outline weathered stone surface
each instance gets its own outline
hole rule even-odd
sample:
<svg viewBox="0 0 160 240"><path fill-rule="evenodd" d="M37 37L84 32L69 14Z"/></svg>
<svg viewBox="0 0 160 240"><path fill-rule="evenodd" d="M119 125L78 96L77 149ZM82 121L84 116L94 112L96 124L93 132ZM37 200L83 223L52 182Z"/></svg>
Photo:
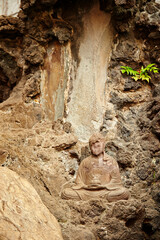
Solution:
<svg viewBox="0 0 160 240"><path fill-rule="evenodd" d="M0 149L0 162L1 166L7 159L7 155L8 157L7 151Z"/></svg>
<svg viewBox="0 0 160 240"><path fill-rule="evenodd" d="M71 38L73 31L72 26L68 23L62 20L61 20L57 19L59 20L54 20L53 23L53 32L55 36L56 37L57 37L60 43L63 43L67 41Z"/></svg>
<svg viewBox="0 0 160 240"><path fill-rule="evenodd" d="M63 125L63 130L67 133L71 133L72 131L72 126L70 122L65 122Z"/></svg>
<svg viewBox="0 0 160 240"><path fill-rule="evenodd" d="M150 2L146 4L146 11L150 14L152 14L158 12L158 8L156 6L154 2Z"/></svg>
<svg viewBox="0 0 160 240"><path fill-rule="evenodd" d="M116 5L122 5L127 3L127 0L115 0Z"/></svg>
<svg viewBox="0 0 160 240"><path fill-rule="evenodd" d="M41 0L41 3L44 4L49 5L47 4L52 5L53 5L59 0Z"/></svg>
<svg viewBox="0 0 160 240"><path fill-rule="evenodd" d="M43 11L43 7L42 10L38 13L37 13L35 8L34 12L35 10L35 15L33 12L31 15L31 20L30 18L27 22L27 27L29 34L32 38L38 42L43 43L45 43L52 40L56 38L58 39L60 43L62 43L66 42L70 39L71 39L73 33L73 29L69 22L63 20L61 17L57 19L57 17L55 18L53 17L54 13L53 15L54 10L50 11L51 12ZM52 5L54 4L53 0L52 3L51 1L47 3L50 5L50 2Z"/></svg>
<svg viewBox="0 0 160 240"><path fill-rule="evenodd" d="M23 96L25 100L25 102L28 102L32 100L30 99L32 99L39 96L41 92L40 87L41 78L41 74L39 70L38 72L34 72L36 73L30 75L26 81L26 83L23 90Z"/></svg>
<svg viewBox="0 0 160 240"><path fill-rule="evenodd" d="M148 170L147 166L143 166L145 167L140 167L137 171L137 173L138 177L142 180L146 180L146 179L148 176Z"/></svg>
<svg viewBox="0 0 160 240"><path fill-rule="evenodd" d="M22 0L21 3L21 7L24 11L25 10L35 4L36 0L28 0L30 1L26 0Z"/></svg>
<svg viewBox="0 0 160 240"><path fill-rule="evenodd" d="M82 226L81 227L77 228L79 227L75 227L75 228L70 230L70 232L67 232L67 230L64 234L64 239L67 240L73 239L78 240L96 240L96 238L93 233L89 230Z"/></svg>
<svg viewBox="0 0 160 240"><path fill-rule="evenodd" d="M136 82L132 79L128 79L125 81L124 90L125 91L136 90L142 87L142 83L138 82Z"/></svg>
<svg viewBox="0 0 160 240"><path fill-rule="evenodd" d="M0 76L0 102L2 102L8 98L14 86L18 83L21 78L22 74L22 68L18 66L16 58L7 52L2 48L0 48L0 71L1 69Z"/></svg>
<svg viewBox="0 0 160 240"><path fill-rule="evenodd" d="M118 202L115 206L113 210L113 212L114 216L120 219L125 219L123 220L128 221L129 219L133 219L137 220L135 219L139 216L137 215L141 215L142 218L144 213L144 208L142 206L138 201L133 200L130 202Z"/></svg>
<svg viewBox="0 0 160 240"><path fill-rule="evenodd" d="M88 141L88 135L91 135L91 132L98 129L102 123L100 119L103 114L103 107L105 104L104 92L105 84L107 63L111 46L112 32L110 22L110 15L100 11L98 1L93 2L83 7L84 3L80 4L85 10L79 11L76 3L73 3L76 10L70 14L74 17L69 21L70 25L66 24L68 16L63 16L64 8L63 10L61 18L64 17L64 20L59 18L57 20L52 18L54 36L55 34L60 42L68 40L73 35L73 40L70 45L66 45L65 49L58 43L49 46L45 62L43 77L44 93L42 100L44 107L48 109L48 115L55 120L64 116L66 117L67 121L71 122L72 126L76 133L80 138L84 138L84 141ZM97 100L93 102L93 98L88 96L94 93ZM71 12L70 3L65 7ZM95 63L98 67L93 71ZM94 24L95 28L87 27ZM106 44L107 41L107 45L108 51L105 50ZM102 68L99 67L101 62L103 66ZM83 44L81 44L81 38L83 38ZM81 87L81 93L79 96L79 90ZM80 117L86 113L86 117ZM79 20L76 23L77 15ZM90 97L86 101L86 96ZM91 49L91 41L93 43ZM81 114L77 113L81 110ZM73 32L71 26L71 24L73 28ZM53 78L55 79L53 84Z"/></svg>
<svg viewBox="0 0 160 240"><path fill-rule="evenodd" d="M14 17L10 16L11 17L4 16L0 16L0 36L6 37L10 37L15 38L23 33L25 26L24 22L20 19L18 17Z"/></svg>
<svg viewBox="0 0 160 240"><path fill-rule="evenodd" d="M57 41L49 45L45 60L44 67L44 71L42 71L42 86L43 90L42 97L42 105L47 115L50 119L57 120L63 117L65 109L65 90L67 86L67 79L63 78L64 74L64 62L60 60L64 52L62 48L61 44Z"/></svg>
<svg viewBox="0 0 160 240"><path fill-rule="evenodd" d="M43 64L44 60L45 49L34 40L30 38L25 38L24 41L24 50L23 55L25 59L26 60L30 62L32 64Z"/></svg>
<svg viewBox="0 0 160 240"><path fill-rule="evenodd" d="M158 139L151 134L147 134L143 136L141 140L141 145L143 150L149 150L155 152L160 150L160 143Z"/></svg>
<svg viewBox="0 0 160 240"><path fill-rule="evenodd" d="M35 4L36 0L21 0L21 8L26 11L27 9L28 11L28 7L29 8ZM40 3L43 5L48 5L46 6L50 5L49 6L51 5L52 6L58 1L56 0L40 0Z"/></svg>
<svg viewBox="0 0 160 240"><path fill-rule="evenodd" d="M155 100L148 106L147 111L148 109L148 113L147 115L148 117L151 121L151 128L153 133L157 135L158 139L160 136L160 121L159 123L160 115L159 117L160 113L160 108L159 93L158 95L159 91L158 88L156 89L155 89L153 94L155 95Z"/></svg>
<svg viewBox="0 0 160 240"><path fill-rule="evenodd" d="M53 137L52 141L51 146L59 151L62 150L69 148L77 143L77 137L76 137L72 134L64 134L59 136Z"/></svg>
<svg viewBox="0 0 160 240"><path fill-rule="evenodd" d="M88 229L91 231L90 235L91 239L98 238L104 240L123 239L124 236L127 240L131 239L129 238L138 240L142 238L150 239L151 235L147 237L146 228L145 233L139 229L144 228L146 220L147 218L150 225L157 230L157 226L154 221L158 220L158 211L154 210L154 207L152 208L153 210L147 210L151 208L153 202L148 202L144 204L144 205L137 200L133 199L128 201L120 201L116 203L107 203L103 200L94 200L80 203L73 201L69 201L68 203L70 207L72 214L75 218L71 219L71 231L68 225L67 230L64 235L64 239L68 239L69 233L72 240L72 228L76 229L77 223L83 224L81 225L82 229L86 229L89 235ZM78 239L82 239L80 235L77 232L76 236ZM158 239L158 237L154 235L153 239ZM89 236L85 236L84 239L88 239Z"/></svg>
<svg viewBox="0 0 160 240"><path fill-rule="evenodd" d="M82 147L81 150L81 154L80 161L82 161L82 160L90 155L90 150L88 146L84 146L86 147Z"/></svg>
<svg viewBox="0 0 160 240"><path fill-rule="evenodd" d="M134 165L133 157L131 153L128 151L123 149L119 149L121 150L117 151L117 158L118 162L121 166L122 167L126 167L124 168L129 167L133 167Z"/></svg>
<svg viewBox="0 0 160 240"><path fill-rule="evenodd" d="M99 6L98 1L95 1L93 6L88 9L86 7L86 12L82 19L83 27L78 37L78 41L80 41L80 43L76 48L72 48L73 59L71 61L75 61L75 54L78 54L78 58L79 60L72 71L70 67L70 69L72 72L69 84L71 91L68 97L68 103L66 104L67 112L67 121L71 122L77 136L82 140L86 142L88 141L88 136L90 136L93 131L97 131L100 127L102 123L101 118L104 113L105 98L104 94L106 74L106 70L108 65L108 61L111 48L112 34L112 26L110 23L110 14L107 14L99 10ZM81 27L81 22L79 24ZM76 30L77 28L75 24ZM93 28L90 26L94 26Z"/></svg>
<svg viewBox="0 0 160 240"><path fill-rule="evenodd" d="M9 80L10 84L14 84L19 81L22 74L22 70L18 65L17 67L16 59L12 56L6 52L1 48L0 51L0 66L3 71L3 72ZM6 64L7 62L7 66Z"/></svg>
<svg viewBox="0 0 160 240"><path fill-rule="evenodd" d="M153 38L152 37L156 39L155 34L157 32L159 36L160 27L159 26L159 11L160 13L159 5L155 2L150 2L146 4L140 13L140 14L137 15L136 23L138 26L142 26L146 25L147 26L146 31L150 36L147 37ZM156 28L156 32L155 30Z"/></svg>
<svg viewBox="0 0 160 240"><path fill-rule="evenodd" d="M159 74L151 74L151 79L149 84L145 81L134 82L130 75L125 75L120 72L120 66L130 66L136 70L153 62L159 68L160 58L159 23L159 0L151 1L100 0L100 6L97 1L21 0L22 10L18 13L18 17L0 17L0 39L1 57L0 80L0 130L0 162L2 166L7 166L29 180L36 189L44 203L61 224L63 231L64 239L71 240L79 239L136 240L144 239L151 240L159 240L159 206L160 202L159 181L160 177L159 120ZM106 152L115 158L119 163L123 184L131 193L133 200L130 205L120 204L124 207L119 211L119 216L124 215L124 219L120 219L113 214L114 206L117 210L118 206L109 205L104 201L85 202L85 204L67 203L59 197L61 187L68 180L71 185L74 180L80 161L89 154L88 145L74 139L72 135L74 127L77 136L85 136L86 141L96 128L102 132L107 141ZM127 220L127 211L134 217ZM42 69L42 77L38 75ZM72 127L71 122L76 122ZM132 203L136 200L137 205ZM92 8L94 2L96 7ZM141 212L140 208L146 210ZM52 122L60 118L57 122Z"/></svg>
<svg viewBox="0 0 160 240"><path fill-rule="evenodd" d="M6 168L0 167L0 178L1 183L0 192L1 197L0 204L1 208L0 232L0 238L14 240L19 238L24 239L31 239L29 238L47 240L49 239L58 240L62 239L61 231L58 223L55 218L44 205L41 200L37 193L30 183L26 180L22 178L12 171Z"/></svg>
<svg viewBox="0 0 160 240"><path fill-rule="evenodd" d="M158 112L154 118L151 123L153 133L155 133L159 138L160 140L160 112Z"/></svg>
<svg viewBox="0 0 160 240"><path fill-rule="evenodd" d="M1 0L0 3L0 15L5 15L7 16L12 15L16 16L20 9L20 0L13 0L15 1L7 0Z"/></svg>
<svg viewBox="0 0 160 240"><path fill-rule="evenodd" d="M115 50L113 51L112 58L113 58L119 61L127 60L128 61L137 61L139 59L140 51L138 47L137 46L136 42L130 41L132 40L127 40L122 38L118 45L117 45Z"/></svg>
<svg viewBox="0 0 160 240"><path fill-rule="evenodd" d="M115 0L115 4L118 5L122 5L126 7L127 8L133 7L135 4L135 0Z"/></svg>

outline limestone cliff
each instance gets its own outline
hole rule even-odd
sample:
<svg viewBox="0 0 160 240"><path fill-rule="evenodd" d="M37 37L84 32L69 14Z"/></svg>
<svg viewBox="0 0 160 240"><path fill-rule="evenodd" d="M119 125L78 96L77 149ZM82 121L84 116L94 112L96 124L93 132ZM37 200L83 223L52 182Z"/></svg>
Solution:
<svg viewBox="0 0 160 240"><path fill-rule="evenodd" d="M130 239L138 240L142 239L159 240L160 236L160 169L160 74L151 74L151 82L139 81L135 82L130 76L122 75L120 71L120 66L129 66L136 70L151 63L155 63L160 69L160 0L94 0L90 1L66 0L24 0L18 1L0 0L0 127L1 131L0 144L0 160L1 166L6 166L30 181L51 213L55 215L61 226L64 239L77 240L97 239L104 240ZM68 181L73 182L80 161L90 153L87 142L91 134L96 131L102 132L106 138L106 152L117 160L120 166L123 183L131 192L132 198L128 203L124 201L110 204L102 200L77 203L60 199L59 195L62 186Z"/></svg>

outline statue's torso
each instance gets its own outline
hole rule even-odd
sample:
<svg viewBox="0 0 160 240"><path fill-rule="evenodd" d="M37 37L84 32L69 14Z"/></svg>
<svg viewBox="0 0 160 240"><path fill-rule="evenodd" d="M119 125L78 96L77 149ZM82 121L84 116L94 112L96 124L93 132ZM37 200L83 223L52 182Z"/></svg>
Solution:
<svg viewBox="0 0 160 240"><path fill-rule="evenodd" d="M87 185L91 185L95 184L100 185L104 185L110 182L111 178L111 177L110 173L116 168L115 164L114 159L111 158L106 156L103 161L100 161L96 158L92 156L91 156L87 158L82 162L81 170L80 168L81 173L80 173L83 179L83 182Z"/></svg>

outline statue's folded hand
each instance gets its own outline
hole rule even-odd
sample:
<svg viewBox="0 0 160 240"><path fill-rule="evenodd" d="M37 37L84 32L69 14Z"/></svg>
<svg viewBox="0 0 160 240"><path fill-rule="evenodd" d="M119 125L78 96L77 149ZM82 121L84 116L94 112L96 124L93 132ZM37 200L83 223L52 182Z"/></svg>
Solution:
<svg viewBox="0 0 160 240"><path fill-rule="evenodd" d="M78 184L73 186L72 187L73 191L74 190L84 189L88 186L84 184Z"/></svg>
<svg viewBox="0 0 160 240"><path fill-rule="evenodd" d="M94 184L90 184L92 185L88 185L84 187L84 189L91 190L95 190L98 189L96 190L100 189L104 189L107 188L103 185L96 184L98 185Z"/></svg>
<svg viewBox="0 0 160 240"><path fill-rule="evenodd" d="M107 189L106 190L112 191L115 190L118 190L121 186L121 184L116 184L118 185L115 184L109 183L103 186Z"/></svg>

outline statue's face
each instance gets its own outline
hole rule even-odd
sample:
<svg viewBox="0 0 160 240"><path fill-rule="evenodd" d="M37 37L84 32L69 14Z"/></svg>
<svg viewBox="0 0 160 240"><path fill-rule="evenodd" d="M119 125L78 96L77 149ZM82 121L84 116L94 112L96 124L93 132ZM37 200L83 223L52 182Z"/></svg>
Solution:
<svg viewBox="0 0 160 240"><path fill-rule="evenodd" d="M105 143L102 141L98 141L94 143L91 145L91 150L92 154L97 156L104 152Z"/></svg>

